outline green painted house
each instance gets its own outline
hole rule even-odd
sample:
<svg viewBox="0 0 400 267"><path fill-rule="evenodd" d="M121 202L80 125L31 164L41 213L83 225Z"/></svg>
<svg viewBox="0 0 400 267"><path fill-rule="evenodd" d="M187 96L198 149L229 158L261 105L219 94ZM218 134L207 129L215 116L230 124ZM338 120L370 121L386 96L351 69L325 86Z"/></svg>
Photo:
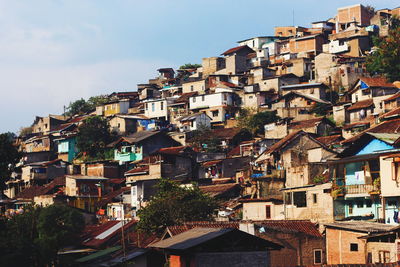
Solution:
<svg viewBox="0 0 400 267"><path fill-rule="evenodd" d="M72 136L68 136L60 138L55 140L57 142L58 146L57 145L58 151L58 158L59 158L65 161L72 162L76 155L77 155L78 151L76 144L76 135Z"/></svg>
<svg viewBox="0 0 400 267"><path fill-rule="evenodd" d="M114 160L118 161L122 164L126 162L138 161L149 155L162 148L181 145L165 133L160 131L141 131L121 138L115 142L108 145L108 147L114 148Z"/></svg>

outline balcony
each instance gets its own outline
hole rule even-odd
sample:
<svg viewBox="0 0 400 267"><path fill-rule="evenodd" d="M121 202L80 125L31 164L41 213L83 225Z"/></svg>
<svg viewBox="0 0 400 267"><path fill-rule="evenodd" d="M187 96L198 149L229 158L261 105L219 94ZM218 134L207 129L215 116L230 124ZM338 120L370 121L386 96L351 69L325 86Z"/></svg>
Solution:
<svg viewBox="0 0 400 267"><path fill-rule="evenodd" d="M254 170L253 171L253 175L252 173L251 178L256 179L269 179L285 179L285 170L278 170L274 169L267 172L261 172Z"/></svg>
<svg viewBox="0 0 400 267"><path fill-rule="evenodd" d="M373 184L358 184L356 185L346 185L345 188L345 194L371 194L374 192L379 192L379 187Z"/></svg>

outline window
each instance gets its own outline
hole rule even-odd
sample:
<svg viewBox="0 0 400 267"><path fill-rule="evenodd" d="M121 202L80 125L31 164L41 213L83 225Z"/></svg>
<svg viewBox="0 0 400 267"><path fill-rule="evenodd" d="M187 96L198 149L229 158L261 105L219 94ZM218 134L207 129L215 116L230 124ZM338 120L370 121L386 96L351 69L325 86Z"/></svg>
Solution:
<svg viewBox="0 0 400 267"><path fill-rule="evenodd" d="M372 207L372 200L368 199L366 201L366 207Z"/></svg>
<svg viewBox="0 0 400 267"><path fill-rule="evenodd" d="M355 202L357 203L357 208L363 208L364 204L363 201L359 201Z"/></svg>
<svg viewBox="0 0 400 267"><path fill-rule="evenodd" d="M316 249L313 251L314 257L314 264L322 264L322 250L320 249Z"/></svg>
<svg viewBox="0 0 400 267"><path fill-rule="evenodd" d="M120 123L118 123L118 127L120 130L121 126Z"/></svg>
<svg viewBox="0 0 400 267"><path fill-rule="evenodd" d="M313 199L313 203L316 204L317 202L317 195L315 192L313 195L312 193Z"/></svg>
<svg viewBox="0 0 400 267"><path fill-rule="evenodd" d="M219 114L219 110L214 110L213 112L212 110L212 115L213 117L217 117Z"/></svg>
<svg viewBox="0 0 400 267"><path fill-rule="evenodd" d="M148 103L145 104L145 109L148 110Z"/></svg>
<svg viewBox="0 0 400 267"><path fill-rule="evenodd" d="M294 205L298 207L305 207L307 206L306 199L306 192L304 191L300 191L302 192L294 192L293 195Z"/></svg>
<svg viewBox="0 0 400 267"><path fill-rule="evenodd" d="M205 99L205 95L202 95L202 100L204 103Z"/></svg>
<svg viewBox="0 0 400 267"><path fill-rule="evenodd" d="M358 244L356 243L350 243L350 251L358 251Z"/></svg>
<svg viewBox="0 0 400 267"><path fill-rule="evenodd" d="M349 202L348 206L348 210L349 214L353 214L353 203L351 202Z"/></svg>
<svg viewBox="0 0 400 267"><path fill-rule="evenodd" d="M137 146L135 146L135 152L136 154L140 154L141 152L141 147Z"/></svg>
<svg viewBox="0 0 400 267"><path fill-rule="evenodd" d="M193 97L193 103L197 102L196 101L196 97Z"/></svg>
<svg viewBox="0 0 400 267"><path fill-rule="evenodd" d="M224 101L227 101L228 96L226 95L228 94L224 94Z"/></svg>
<svg viewBox="0 0 400 267"><path fill-rule="evenodd" d="M253 99L253 96L249 96L249 99Z"/></svg>
<svg viewBox="0 0 400 267"><path fill-rule="evenodd" d="M160 109L163 110L164 108L164 102L161 102L160 105L161 105Z"/></svg>
<svg viewBox="0 0 400 267"><path fill-rule="evenodd" d="M266 219L271 219L271 206L270 205L266 205Z"/></svg>
<svg viewBox="0 0 400 267"><path fill-rule="evenodd" d="M388 206L397 206L397 205L396 201L390 200L392 201L388 201Z"/></svg>
<svg viewBox="0 0 400 267"><path fill-rule="evenodd" d="M388 251L379 251L379 263L389 263L390 261L390 252Z"/></svg>
<svg viewBox="0 0 400 267"><path fill-rule="evenodd" d="M193 93L194 90L194 86L192 85L191 84L190 88Z"/></svg>
<svg viewBox="0 0 400 267"><path fill-rule="evenodd" d="M155 110L155 103L153 103L151 104L152 110L153 113Z"/></svg>

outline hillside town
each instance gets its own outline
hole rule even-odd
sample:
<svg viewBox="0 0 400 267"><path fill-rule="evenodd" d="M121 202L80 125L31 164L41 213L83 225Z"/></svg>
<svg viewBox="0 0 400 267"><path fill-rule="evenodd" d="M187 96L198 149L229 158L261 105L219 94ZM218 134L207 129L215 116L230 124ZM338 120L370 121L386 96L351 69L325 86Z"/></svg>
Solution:
<svg viewBox="0 0 400 267"><path fill-rule="evenodd" d="M340 264L386 264L378 266L397 266L400 256L400 82L378 73L368 72L366 66L368 57L376 51L375 39L388 37L400 14L400 8L375 10L371 7L358 4L337 9L333 16L304 26L275 26L273 36L259 36L241 40L213 56L203 58L201 64L186 64L177 69L161 65L157 76L137 85L137 91L110 91L108 95L94 96L91 101L79 100L69 105L63 114L34 118L32 125L23 129L12 141L19 154L18 162L10 168L10 177L0 177L5 181L0 199L0 215L8 220L34 207L67 206L83 215L85 225L74 246L67 246L56 252L59 259L68 258L71 266L336 266ZM144 219L152 202L163 196L159 192L164 184L188 190L196 190L217 204L209 215L180 218L162 225L153 225ZM145 233L137 227L142 221L150 230ZM198 207L194 204L183 207L194 210Z"/></svg>

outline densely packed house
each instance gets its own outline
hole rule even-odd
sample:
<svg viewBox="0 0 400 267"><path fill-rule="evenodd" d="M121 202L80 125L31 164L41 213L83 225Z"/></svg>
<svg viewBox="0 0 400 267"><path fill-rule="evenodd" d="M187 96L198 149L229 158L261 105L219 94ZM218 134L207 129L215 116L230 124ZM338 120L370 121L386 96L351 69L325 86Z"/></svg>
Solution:
<svg viewBox="0 0 400 267"><path fill-rule="evenodd" d="M387 36L390 17L400 15L400 8L375 10L359 4L338 9L335 17L311 23L311 27L275 27L273 36L261 36L245 39L219 55L203 58L201 66L184 69L160 68L158 76L139 86L136 92L115 92L107 96L109 100L89 112L71 117L61 116L36 117L32 126L32 133L19 137L20 149L24 155L19 164L21 172L13 173L4 193L8 198L0 203L2 213L10 216L28 204L49 205L55 203L66 203L97 219L98 224L88 226L81 246L99 252L77 260L81 265L94 266L100 262L112 266L126 262L140 262L141 266L162 266L166 254L171 266L197 266L214 263L225 266L234 259L250 266L313 266L325 264L384 263L397 261L400 213L400 95L398 83L391 83L383 77L368 75L364 60L373 48L372 39L376 36ZM167 228L161 237L135 234L134 225L140 218L137 213L153 196L160 178L172 179L184 185L198 183L202 191L221 200L221 208L217 211L213 222L189 222ZM111 153L107 159L80 160L84 152L78 150L77 136L84 121L93 116L105 117L116 140L105 145ZM275 120L259 126L258 131L246 131L244 126L250 117L260 113L274 114ZM128 253L123 255L120 248L114 249L121 239L119 233L126 230L131 242ZM244 112L250 116L243 120Z"/></svg>

